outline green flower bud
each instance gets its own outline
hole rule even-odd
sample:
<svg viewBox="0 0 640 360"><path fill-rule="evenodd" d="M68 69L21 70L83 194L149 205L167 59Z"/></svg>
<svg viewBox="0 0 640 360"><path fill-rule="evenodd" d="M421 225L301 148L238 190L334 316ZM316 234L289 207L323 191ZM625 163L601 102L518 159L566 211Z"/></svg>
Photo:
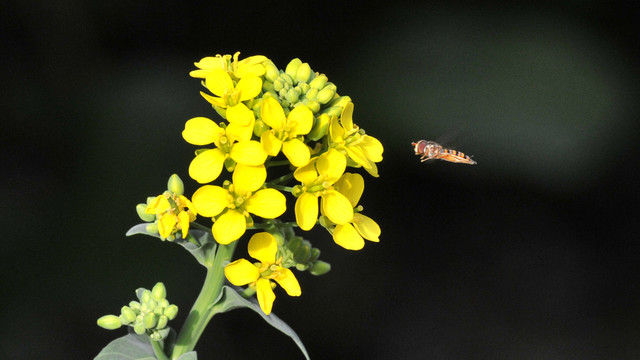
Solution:
<svg viewBox="0 0 640 360"><path fill-rule="evenodd" d="M148 214L145 212L147 207L147 204L145 204L141 203L136 206L136 211L140 219L146 222L156 221L156 217L155 214Z"/></svg>
<svg viewBox="0 0 640 360"><path fill-rule="evenodd" d="M161 315L160 317L159 315L158 321L156 327L158 329L164 329L167 325L169 320L167 316L163 315Z"/></svg>
<svg viewBox="0 0 640 360"><path fill-rule="evenodd" d="M158 316L159 316L163 315L164 311L164 308L160 305L159 305L154 308L153 313Z"/></svg>
<svg viewBox="0 0 640 360"><path fill-rule="evenodd" d="M308 92L306 92L305 97L310 100L316 100L317 94L318 94L318 90L314 88L310 88Z"/></svg>
<svg viewBox="0 0 640 360"><path fill-rule="evenodd" d="M163 283L162 282L158 282L152 289L151 294L152 298L159 301L165 299L166 297L166 289Z"/></svg>
<svg viewBox="0 0 640 360"><path fill-rule="evenodd" d="M331 265L330 264L320 260L317 260L312 266L310 270L310 273L317 276L325 274L330 271L331 267Z"/></svg>
<svg viewBox="0 0 640 360"><path fill-rule="evenodd" d="M126 324L124 321L123 324L126 325L135 321L137 314L134 310L127 306L123 306L121 309L121 320L123 317L126 321Z"/></svg>
<svg viewBox="0 0 640 360"><path fill-rule="evenodd" d="M300 91L295 89L296 88L292 88L287 91L286 97L289 102L293 104L297 103L300 95Z"/></svg>
<svg viewBox="0 0 640 360"><path fill-rule="evenodd" d="M301 83L296 86L296 87L299 91L300 89L301 94L306 94L310 89L310 88L309 84L305 83Z"/></svg>
<svg viewBox="0 0 640 360"><path fill-rule="evenodd" d="M153 341L157 342L163 340L162 336L159 332L155 331L150 335L149 336L151 341Z"/></svg>
<svg viewBox="0 0 640 360"><path fill-rule="evenodd" d="M310 258L310 262L312 262L316 261L319 257L321 252L320 251L318 248L312 248L311 251Z"/></svg>
<svg viewBox="0 0 640 360"><path fill-rule="evenodd" d="M136 312L139 312L140 310L140 303L136 301L132 301L129 303L129 307Z"/></svg>
<svg viewBox="0 0 640 360"><path fill-rule="evenodd" d="M298 271L304 271L308 270L309 266L305 264L296 264L295 266Z"/></svg>
<svg viewBox="0 0 640 360"><path fill-rule="evenodd" d="M296 263L303 264L307 264L310 258L310 246L307 244L302 244L294 253L294 254L293 258Z"/></svg>
<svg viewBox="0 0 640 360"><path fill-rule="evenodd" d="M339 96L331 101L328 105L331 106L337 106L341 108L343 108L345 107L347 103L351 102L351 98L348 96Z"/></svg>
<svg viewBox="0 0 640 360"><path fill-rule="evenodd" d="M275 90L274 83L270 81L264 81L263 84L263 91L264 93L273 91Z"/></svg>
<svg viewBox="0 0 640 360"><path fill-rule="evenodd" d="M333 99L337 89L335 85L331 84L332 85L328 85L324 88L318 92L317 97L318 102L322 104L326 104Z"/></svg>
<svg viewBox="0 0 640 360"><path fill-rule="evenodd" d="M295 77L296 83L304 83L308 82L313 74L313 73L308 63L302 63L297 69Z"/></svg>
<svg viewBox="0 0 640 360"><path fill-rule="evenodd" d="M297 236L292 238L291 238L287 245L287 248L292 252L294 252L301 246L302 242L302 238Z"/></svg>
<svg viewBox="0 0 640 360"><path fill-rule="evenodd" d="M291 77L291 78L295 78L297 73L298 68L299 68L302 63L302 61L298 58L293 58L288 64L285 69L285 73Z"/></svg>
<svg viewBox="0 0 640 360"><path fill-rule="evenodd" d="M314 114L317 113L320 109L320 103L314 100L312 101L306 101L304 105L306 105Z"/></svg>
<svg viewBox="0 0 640 360"><path fill-rule="evenodd" d="M146 228L145 228L148 233L153 234L159 234L158 227L156 223L151 223L147 225Z"/></svg>
<svg viewBox="0 0 640 360"><path fill-rule="evenodd" d="M178 175L176 174L172 174L169 179L168 182L167 189L171 192L177 195L183 195L184 191L184 185L182 181Z"/></svg>
<svg viewBox="0 0 640 360"><path fill-rule="evenodd" d="M275 64L270 60L267 60L262 63L265 69L265 78L271 82L275 81L279 75L279 70Z"/></svg>
<svg viewBox="0 0 640 360"><path fill-rule="evenodd" d="M328 80L327 76L323 74L321 74L317 76L308 84L314 89L319 90L323 88Z"/></svg>
<svg viewBox="0 0 640 360"><path fill-rule="evenodd" d="M145 334L146 330L143 323L141 322L137 322L134 326L133 328L135 333L139 335Z"/></svg>
<svg viewBox="0 0 640 360"><path fill-rule="evenodd" d="M175 305L170 305L164 310L164 314L169 320L173 320L176 316L178 312L178 307Z"/></svg>
<svg viewBox="0 0 640 360"><path fill-rule="evenodd" d="M331 117L339 117L341 114L343 110L344 109L338 106L332 106L328 108L326 108L323 112L323 114L325 114Z"/></svg>
<svg viewBox="0 0 640 360"><path fill-rule="evenodd" d="M284 245L284 237L281 233L276 231L276 232L271 233L271 234L275 239L278 245L278 247L280 247Z"/></svg>
<svg viewBox="0 0 640 360"><path fill-rule="evenodd" d="M158 306L164 309L165 308L169 306L170 304L167 299L163 299L159 302Z"/></svg>
<svg viewBox="0 0 640 360"><path fill-rule="evenodd" d="M280 75L280 78L285 82L284 85L285 88L289 88L293 86L294 84L294 82L293 77L288 74L284 73Z"/></svg>
<svg viewBox="0 0 640 360"><path fill-rule="evenodd" d="M281 77L280 77L274 81L273 84L273 89L277 92L281 91L285 86L285 82L283 78Z"/></svg>
<svg viewBox="0 0 640 360"><path fill-rule="evenodd" d="M149 290L142 288L140 288L136 290L136 294L141 303L141 307L142 305L146 305L146 303L148 303L151 298L151 293Z"/></svg>
<svg viewBox="0 0 640 360"><path fill-rule="evenodd" d="M144 315L143 322L145 328L147 329L151 329L155 327L157 323L157 317L153 312L149 312Z"/></svg>
<svg viewBox="0 0 640 360"><path fill-rule="evenodd" d="M255 121L254 125L254 129L253 133L258 137L261 137L262 134L268 130L269 130L269 126L265 124L263 120L259 119Z"/></svg>
<svg viewBox="0 0 640 360"><path fill-rule="evenodd" d="M330 123L330 117L326 114L321 114L320 116L314 119L314 124L309 134L308 133L306 137L314 141L318 141L326 135L328 131Z"/></svg>
<svg viewBox="0 0 640 360"><path fill-rule="evenodd" d="M112 315L107 315L100 317L97 321L97 325L105 329L112 330L120 328L122 324L118 316Z"/></svg>

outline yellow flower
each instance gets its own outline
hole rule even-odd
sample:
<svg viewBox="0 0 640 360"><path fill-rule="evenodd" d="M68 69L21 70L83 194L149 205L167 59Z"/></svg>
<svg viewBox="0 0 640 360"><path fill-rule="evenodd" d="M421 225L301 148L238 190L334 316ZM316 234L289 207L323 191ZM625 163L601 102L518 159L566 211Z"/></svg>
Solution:
<svg viewBox="0 0 640 360"><path fill-rule="evenodd" d="M218 243L227 244L240 238L246 230L248 223L253 224L250 214L254 214L263 218L272 219L282 215L286 209L286 200L284 195L274 188L260 189L266 180L266 170L264 165L250 166L238 164L235 169L232 176L232 184L226 188L210 185L206 185L199 188L192 197L195 208L200 215L213 218L212 234Z"/></svg>
<svg viewBox="0 0 640 360"><path fill-rule="evenodd" d="M307 231L313 228L318 218L318 198L322 198L321 205L323 212L334 224L345 224L352 220L353 214L353 209L347 197L335 190L332 184L338 180L346 168L346 158L335 149L330 149L329 151L313 159L306 165L297 169L294 173L294 177L303 184L296 187L294 194L298 196L295 206L296 221L301 229Z"/></svg>
<svg viewBox="0 0 640 360"><path fill-rule="evenodd" d="M330 146L337 149L346 156L356 163L358 167L362 166L369 173L373 176L378 178L378 171L375 163L382 161L383 146L377 139L364 133L358 126L354 124L352 119L354 107L353 103L349 102L345 107L341 115L340 119L334 117L331 121L329 130L330 134Z"/></svg>
<svg viewBox="0 0 640 360"><path fill-rule="evenodd" d="M313 114L310 109L303 105L295 107L286 117L282 107L276 99L269 97L262 102L261 109L261 118L271 129L261 134L261 141L265 150L270 156L277 156L281 149L284 154L295 167L299 167L307 164L310 158L310 151L303 141L303 135L308 134L312 127L313 123Z"/></svg>
<svg viewBox="0 0 640 360"><path fill-rule="evenodd" d="M163 239L172 239L175 233L181 230L182 238L186 238L189 228L189 224L195 220L197 215L191 202L185 196L174 194L166 191L164 194L158 196L146 206L145 214L152 214L156 215L158 226L158 232Z"/></svg>
<svg viewBox="0 0 640 360"><path fill-rule="evenodd" d="M205 86L216 96L212 96L203 92L200 93L205 99L215 106L223 108L238 106L243 106L242 101L250 100L257 96L262 91L262 82L261 78L253 74L248 74L240 79L235 85L230 75L225 70L219 69L212 69L205 79Z"/></svg>
<svg viewBox="0 0 640 360"><path fill-rule="evenodd" d="M332 233L334 241L339 245L350 250L361 250L364 246L364 239L375 242L379 242L379 238L381 231L377 223L372 219L364 215L359 212L355 212L351 221L345 224L328 224L327 229ZM351 206L360 210L358 203L364 190L364 180L361 175L352 173L345 173L338 181L334 183L334 187L342 194L349 199Z"/></svg>
<svg viewBox="0 0 640 360"><path fill-rule="evenodd" d="M256 289L258 302L264 313L268 315L271 313L272 307L275 297L271 284L272 280L278 283L286 291L289 296L301 296L301 288L295 276L292 271L281 266L282 258L276 259L277 251L277 243L274 237L268 232L263 232L252 235L248 245L248 252L251 257L258 260L260 263L253 264L245 259L239 259L225 266L225 275L230 282L237 286L243 286L248 284L250 287Z"/></svg>
<svg viewBox="0 0 640 360"><path fill-rule="evenodd" d="M182 136L188 142L195 145L215 144L216 148L197 152L197 156L192 161L189 167L189 175L199 183L207 183L217 179L221 172L226 159L230 158L239 164L254 166L262 165L268 156L259 141L249 140L251 135L246 133L242 126L230 124L224 129L211 120L203 117L196 117L186 122Z"/></svg>
<svg viewBox="0 0 640 360"><path fill-rule="evenodd" d="M233 61L231 61L231 55L217 55L214 57L205 57L194 65L200 69L189 72L191 77L205 79L215 69L220 69L230 73L236 78L241 78L245 75L250 74L257 76L261 76L265 73L265 69L262 63L268 59L264 56L260 55L255 56L251 56L240 61L238 61L240 52L236 52L233 56Z"/></svg>

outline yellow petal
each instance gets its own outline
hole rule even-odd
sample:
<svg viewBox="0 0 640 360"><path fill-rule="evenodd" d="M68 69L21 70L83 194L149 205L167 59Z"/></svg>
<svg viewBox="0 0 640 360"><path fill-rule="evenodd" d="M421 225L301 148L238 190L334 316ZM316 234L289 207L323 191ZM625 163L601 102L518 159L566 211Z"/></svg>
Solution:
<svg viewBox="0 0 640 360"><path fill-rule="evenodd" d="M220 136L224 134L224 129L220 128L217 124L208 118L201 117L197 117L189 120L185 123L185 127L182 133L183 138L189 143L195 145L205 145L217 142Z"/></svg>
<svg viewBox="0 0 640 360"><path fill-rule="evenodd" d="M353 122L352 118L354 109L354 104L350 101L345 107L341 115L340 121L343 127L346 132L350 132L353 128Z"/></svg>
<svg viewBox="0 0 640 360"><path fill-rule="evenodd" d="M266 130L261 136L261 142L266 153L271 156L276 156L280 152L282 145L282 141L275 136L272 130Z"/></svg>
<svg viewBox="0 0 640 360"><path fill-rule="evenodd" d="M239 78L242 78L249 75L260 76L264 75L266 71L263 65L261 64L251 64L253 65L249 65L239 66L237 71L234 72L234 75Z"/></svg>
<svg viewBox="0 0 640 360"><path fill-rule="evenodd" d="M171 233L174 228L177 221L177 216L171 213L167 213L160 217L158 221L158 229L159 233L162 238L167 238Z"/></svg>
<svg viewBox="0 0 640 360"><path fill-rule="evenodd" d="M316 167L319 174L327 175L328 181L332 183L336 181L341 177L344 172L346 168L346 159L344 155L335 149L331 149L319 157L317 163Z"/></svg>
<svg viewBox="0 0 640 360"><path fill-rule="evenodd" d="M215 239L218 243L226 245L240 238L246 232L246 220L244 215L235 210L229 210L219 217L212 226L212 232Z"/></svg>
<svg viewBox="0 0 640 360"><path fill-rule="evenodd" d="M261 117L264 122L276 131L280 130L284 128L285 120L285 116L283 108L277 100L270 97L263 100L261 107Z"/></svg>
<svg viewBox="0 0 640 360"><path fill-rule="evenodd" d="M188 234L189 226L191 220L191 216L185 211L181 211L178 215L178 221L182 234L182 239L186 238Z"/></svg>
<svg viewBox="0 0 640 360"><path fill-rule="evenodd" d="M305 165L309 162L310 156L310 151L307 145L304 144L301 140L297 139L292 139L284 142L282 150L285 155L294 167L300 167Z"/></svg>
<svg viewBox="0 0 640 360"><path fill-rule="evenodd" d="M267 157L267 153L265 152L261 143L252 139L251 141L242 141L234 144L231 150L230 155L232 159L241 164L253 166L263 165Z"/></svg>
<svg viewBox="0 0 640 360"><path fill-rule="evenodd" d="M234 285L238 286L242 286L251 283L255 281L260 277L260 273L259 269L246 259L239 259L225 266L224 271L226 278Z"/></svg>
<svg viewBox="0 0 640 360"><path fill-rule="evenodd" d="M171 206L169 202L165 196L163 195L159 195L150 203L148 204L146 209L145 212L147 214L159 214L164 212L168 210Z"/></svg>
<svg viewBox="0 0 640 360"><path fill-rule="evenodd" d="M194 207L201 216L208 217L214 217L221 213L229 204L229 192L225 189L221 187L212 185L206 185L201 187L193 194L192 199Z"/></svg>
<svg viewBox="0 0 640 360"><path fill-rule="evenodd" d="M212 149L199 153L191 162L189 168L189 176L200 183L208 183L218 178L221 172L226 156L218 149Z"/></svg>
<svg viewBox="0 0 640 360"><path fill-rule="evenodd" d="M313 182L318 178L318 174L316 170L316 164L318 157L314 158L307 164L302 167L299 167L294 173L294 178L304 184L309 186Z"/></svg>
<svg viewBox="0 0 640 360"><path fill-rule="evenodd" d="M286 210L286 197L276 189L269 188L260 190L255 193L249 198L246 201L245 209L249 212L261 217L269 219L273 219L283 214Z"/></svg>
<svg viewBox="0 0 640 360"><path fill-rule="evenodd" d="M371 161L368 160L365 155L363 151L357 146L349 146L351 147L346 147L344 148L346 151L349 157L350 158L359 165L365 167L365 169L369 167L370 169L370 165Z"/></svg>
<svg viewBox="0 0 640 360"><path fill-rule="evenodd" d="M318 216L318 203L317 196L307 192L305 192L300 195L296 201L295 206L295 211L296 219L297 223L302 230L309 231L315 224L317 220Z"/></svg>
<svg viewBox="0 0 640 360"><path fill-rule="evenodd" d="M242 77L235 88L236 92L240 92L240 96L239 101L243 101L252 99L258 95L262 90L262 80L258 76L252 75L249 75Z"/></svg>
<svg viewBox="0 0 640 360"><path fill-rule="evenodd" d="M226 101L219 97L215 97L201 91L200 93L202 97L213 105L214 105L214 109L217 106L221 108L225 108L227 105ZM216 110L218 110L217 107Z"/></svg>
<svg viewBox="0 0 640 360"><path fill-rule="evenodd" d="M321 200L323 214L327 216L331 222L339 225L348 223L353 217L353 209L348 199L340 193L334 190L329 190L322 195L322 202Z"/></svg>
<svg viewBox="0 0 640 360"><path fill-rule="evenodd" d="M265 182L267 174L266 169L264 165L254 166L250 166L241 164L237 164L232 176L232 181L235 188L234 192L237 194L241 194L254 191L260 188Z"/></svg>
<svg viewBox="0 0 640 360"><path fill-rule="evenodd" d="M277 271L281 274L273 279L286 291L289 296L301 296L301 289L299 283L296 278L292 271L286 268L279 267Z"/></svg>
<svg viewBox="0 0 640 360"><path fill-rule="evenodd" d="M276 260L277 247L277 243L274 237L270 233L266 232L260 232L262 233L257 233L252 236L248 244L248 252L251 257L260 261L263 267L268 264L273 264Z"/></svg>
<svg viewBox="0 0 640 360"><path fill-rule="evenodd" d="M337 117L333 117L331 120L329 128L329 132L331 140L335 143L340 143L344 142L344 134L345 132Z"/></svg>
<svg viewBox="0 0 640 360"><path fill-rule="evenodd" d="M271 287L271 282L267 279L259 279L256 285L257 289L257 293L256 295L260 306L263 311L266 315L270 314L272 309L273 303L275 299L275 295Z"/></svg>
<svg viewBox="0 0 640 360"><path fill-rule="evenodd" d="M381 233L381 230L378 224L372 219L364 215L359 213L355 213L353 217L352 223L355 228L361 236L368 240L375 242L379 242L379 237Z"/></svg>
<svg viewBox="0 0 640 360"><path fill-rule="evenodd" d="M355 208L358 204L364 189L364 181L363 177L359 174L355 173L345 173L338 181L334 183L334 187L350 201L352 207Z"/></svg>
<svg viewBox="0 0 640 360"><path fill-rule="evenodd" d="M236 141L240 142L249 140L252 138L254 126L255 124L255 120L251 120L249 124L245 126L238 125L237 123L230 123L226 128L226 133L231 142Z"/></svg>
<svg viewBox="0 0 640 360"><path fill-rule="evenodd" d="M349 223L344 225L337 225L333 232L333 236L334 242L339 245L346 249L351 250L361 250L364 246L364 240L354 228Z"/></svg>
<svg viewBox="0 0 640 360"><path fill-rule="evenodd" d="M218 69L223 69L224 67L224 62L221 56L217 55L219 56L212 57L214 56L206 57L202 58L199 62L194 63L194 65L200 69L205 69L209 70Z"/></svg>
<svg viewBox="0 0 640 360"><path fill-rule="evenodd" d="M205 80L205 84L208 89L216 96L221 97L226 94L230 94L234 91L234 87L233 82L231 78L227 72L221 69L213 69L208 75Z"/></svg>
<svg viewBox="0 0 640 360"><path fill-rule="evenodd" d="M379 140L371 136L365 135L363 141L359 145L366 157L370 160L374 162L378 162L382 161L382 154L384 150L383 146Z"/></svg>
<svg viewBox="0 0 640 360"><path fill-rule="evenodd" d="M295 137L299 135L305 135L309 133L313 125L313 113L307 106L301 105L294 108L289 114L287 120L287 124L289 128L289 133L291 138Z"/></svg>
<svg viewBox="0 0 640 360"><path fill-rule="evenodd" d="M255 117L253 111L249 110L246 105L242 103L238 103L238 104L227 108L226 112L227 120L231 123L237 124L241 126L248 126Z"/></svg>
<svg viewBox="0 0 640 360"><path fill-rule="evenodd" d="M371 167L364 167L367 172L371 175L375 177L379 177L377 165L373 162L369 162L369 164L367 164Z"/></svg>

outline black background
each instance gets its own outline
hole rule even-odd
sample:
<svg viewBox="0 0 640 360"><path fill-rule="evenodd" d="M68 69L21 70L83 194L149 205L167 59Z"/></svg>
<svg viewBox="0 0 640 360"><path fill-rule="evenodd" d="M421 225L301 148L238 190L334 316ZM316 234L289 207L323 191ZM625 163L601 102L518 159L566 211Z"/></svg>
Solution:
<svg viewBox="0 0 640 360"><path fill-rule="evenodd" d="M134 299L134 290L162 280L181 311L175 325L178 329L199 290L205 272L181 247L146 237L124 237L125 230L138 222L134 205L164 190L167 177L175 171L185 180L188 195L198 187L186 174L194 149L179 136L186 120L196 116L217 117L200 95L199 81L188 76L195 60L217 54L267 55L281 68L297 56L337 84L340 95L350 95L355 104L355 121L386 146L379 179L368 177L361 205L382 226L381 242L352 253L336 246L322 229L306 234L334 269L322 278L301 274L302 297L290 299L280 291L273 311L295 328L314 359L640 359L640 237L637 230L638 210L638 44L640 12L634 1L480 2L317 2L71 1L11 1L2 6L1 102L2 106L2 226L0 313L0 353L8 359L91 359L110 341L125 332L98 329L95 320ZM215 317L196 348L201 359L301 359L294 343L262 322L253 312L240 310ZM440 162L421 164L412 152L410 141L448 138L449 144L473 156L479 165L469 166Z"/></svg>

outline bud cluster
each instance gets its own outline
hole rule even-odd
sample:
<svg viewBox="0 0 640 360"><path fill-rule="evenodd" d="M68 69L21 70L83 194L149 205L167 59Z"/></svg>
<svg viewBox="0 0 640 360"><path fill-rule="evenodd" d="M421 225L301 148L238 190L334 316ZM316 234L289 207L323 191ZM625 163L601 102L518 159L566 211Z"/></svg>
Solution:
<svg viewBox="0 0 640 360"><path fill-rule="evenodd" d="M270 232L275 238L278 245L278 258L282 258L283 267L289 268L294 267L300 271L304 271L308 270L312 275L323 275L330 271L330 264L319 259L321 251L317 248L313 247L311 243L299 236L296 236L291 226L287 227L282 227L278 230Z"/></svg>
<svg viewBox="0 0 640 360"><path fill-rule="evenodd" d="M119 316L113 315L106 315L97 320L98 325L106 329L116 329L122 326L131 326L136 334L141 335L146 333L152 341L160 341L167 337L169 330L167 326L169 320L173 320L176 316L178 311L178 307L169 303L166 297L166 289L163 283L159 282L150 290L142 288L135 290L139 301L131 301L128 306L123 306Z"/></svg>

